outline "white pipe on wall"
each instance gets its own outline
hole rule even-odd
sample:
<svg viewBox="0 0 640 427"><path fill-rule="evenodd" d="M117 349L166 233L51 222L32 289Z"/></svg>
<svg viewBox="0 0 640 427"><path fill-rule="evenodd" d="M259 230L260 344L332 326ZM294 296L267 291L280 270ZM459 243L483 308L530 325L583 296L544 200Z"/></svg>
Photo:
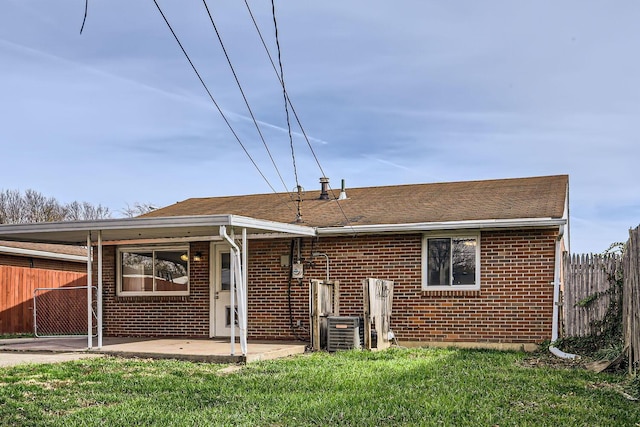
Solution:
<svg viewBox="0 0 640 427"><path fill-rule="evenodd" d="M326 281L329 282L330 276L329 256L325 253L315 252L313 254L312 252L312 257L318 257L322 256L325 257L326 263Z"/></svg>
<svg viewBox="0 0 640 427"><path fill-rule="evenodd" d="M554 278L553 314L552 327L552 335L551 340L552 344L558 339L559 333L559 309L560 283L560 269L562 252L561 251L561 243L564 232L564 226L561 226L556 242ZM575 359L577 355L564 352L551 344L548 350L557 357L568 359Z"/></svg>

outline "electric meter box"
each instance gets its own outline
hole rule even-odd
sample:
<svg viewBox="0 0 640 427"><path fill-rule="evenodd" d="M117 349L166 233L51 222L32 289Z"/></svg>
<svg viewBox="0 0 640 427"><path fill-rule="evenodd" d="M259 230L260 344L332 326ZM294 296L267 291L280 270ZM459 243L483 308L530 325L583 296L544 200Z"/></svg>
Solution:
<svg viewBox="0 0 640 427"><path fill-rule="evenodd" d="M295 279L302 279L304 275L304 271L303 264L301 263L294 263L292 266L292 278Z"/></svg>

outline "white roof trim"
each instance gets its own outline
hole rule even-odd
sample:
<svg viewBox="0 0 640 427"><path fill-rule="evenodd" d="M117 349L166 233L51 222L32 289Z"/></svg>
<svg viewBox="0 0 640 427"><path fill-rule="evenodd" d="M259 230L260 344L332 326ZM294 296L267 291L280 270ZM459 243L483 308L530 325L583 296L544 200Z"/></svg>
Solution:
<svg viewBox="0 0 640 427"><path fill-rule="evenodd" d="M111 240L156 239L168 238L211 237L218 236L220 226L246 228L251 234L264 233L283 233L299 236L316 236L316 228L295 224L290 224L227 214L223 215L214 215L138 218L108 219L84 221L54 222L49 222L26 224L14 224L0 225L0 239L26 241L40 241L56 243L69 243L82 244L86 242L86 237L89 232L103 231L104 242Z"/></svg>
<svg viewBox="0 0 640 427"><path fill-rule="evenodd" d="M265 231L276 232L306 236L316 236L316 230L314 227L263 220L256 219L248 217L233 215L229 215L229 224L234 227L247 228L254 228L261 229Z"/></svg>
<svg viewBox="0 0 640 427"><path fill-rule="evenodd" d="M53 231L57 232L72 231L78 231L117 230L158 228L181 227L189 226L198 227L204 226L209 227L216 227L223 225L245 228L255 228L267 231L291 233L305 235L315 235L315 231L311 227L257 219L234 215L204 215L200 216L184 216L141 218L108 219L84 221L50 222L4 225L0 226L0 237L4 231L18 233L31 231L38 232L44 232Z"/></svg>
<svg viewBox="0 0 640 427"><path fill-rule="evenodd" d="M65 254L53 252L10 247L4 246L0 246L0 253L23 256L40 258L62 260L78 262L87 262L87 256Z"/></svg>
<svg viewBox="0 0 640 427"><path fill-rule="evenodd" d="M558 227L567 223L567 219L547 218L524 218L522 219L503 219L481 220L419 223L399 224L383 224L359 225L336 227L323 227L317 229L318 235L332 235L347 234L401 232L417 232L437 230L480 229L523 228L539 228Z"/></svg>
<svg viewBox="0 0 640 427"><path fill-rule="evenodd" d="M479 220L394 224L353 225L337 227L314 227L270 221L235 215L205 215L195 216L110 219L87 221L78 221L47 223L0 225L0 239L24 241L40 241L44 242L86 244L86 237L89 232L103 231L103 244L109 241L156 240L168 239L213 240L219 236L218 230L220 226L236 227L246 229L254 238L279 237L312 237L320 235L335 235L420 232L436 230L526 228L553 228L567 224L567 218L532 218Z"/></svg>

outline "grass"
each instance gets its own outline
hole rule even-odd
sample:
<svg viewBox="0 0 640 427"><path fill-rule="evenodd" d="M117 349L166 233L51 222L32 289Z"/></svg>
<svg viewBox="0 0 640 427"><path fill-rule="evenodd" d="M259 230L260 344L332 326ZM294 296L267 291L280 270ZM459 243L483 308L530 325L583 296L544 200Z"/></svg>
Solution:
<svg viewBox="0 0 640 427"><path fill-rule="evenodd" d="M352 351L334 354L318 353L286 359L251 364L234 373L221 375L220 370L225 366L172 361L129 360L116 358L94 359L57 364L21 365L0 370L0 425L225 425L267 426L342 425L373 426L396 425L447 426L609 426L614 425L637 426L640 419L640 405L625 398L621 392L628 384L627 377L611 374L597 374L574 368L561 368L529 363L524 353L443 349L393 349L375 353Z"/></svg>

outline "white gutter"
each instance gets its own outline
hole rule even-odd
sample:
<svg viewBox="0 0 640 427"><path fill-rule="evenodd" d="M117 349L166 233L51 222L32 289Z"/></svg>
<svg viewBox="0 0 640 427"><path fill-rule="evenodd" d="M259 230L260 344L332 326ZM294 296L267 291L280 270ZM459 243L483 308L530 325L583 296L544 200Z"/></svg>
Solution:
<svg viewBox="0 0 640 427"><path fill-rule="evenodd" d="M139 232L141 235L146 230L169 233L173 230L184 230L184 232L193 232L189 237L205 235L211 227L222 226L238 227L252 229L258 232L276 232L306 236L316 236L316 228L295 224L283 223L227 214L209 215L139 218L106 219L98 220L18 224L0 224L0 238L34 241L38 239L41 234L63 235L65 242L79 243L84 241L84 233L99 230L103 231L103 241L136 238L129 233ZM186 234L174 237L188 237Z"/></svg>
<svg viewBox="0 0 640 427"><path fill-rule="evenodd" d="M258 229L271 232L280 232L288 234L288 235L295 234L306 236L316 236L316 229L308 226L271 221L267 220L261 220L248 217L233 215L229 215L229 225L233 227L238 227L252 229Z"/></svg>
<svg viewBox="0 0 640 427"><path fill-rule="evenodd" d="M40 258L52 259L79 262L87 262L87 257L82 255L76 255L66 254L44 251L10 247L4 246L0 246L0 253L33 257Z"/></svg>
<svg viewBox="0 0 640 427"><path fill-rule="evenodd" d="M502 219L434 222L399 224L385 224L357 225L337 227L323 227L317 229L318 235L329 235L363 233L409 232L427 231L434 230L465 229L489 229L512 228L529 228L552 227L564 226L568 221L563 218L523 218L521 219Z"/></svg>
<svg viewBox="0 0 640 427"><path fill-rule="evenodd" d="M560 266L562 253L561 252L561 242L564 232L564 225L559 228L559 234L556 241L556 245L554 277L553 315L552 324L552 335L551 340L552 344L558 339L559 333L559 305L560 283ZM551 353L558 357L566 359L575 359L577 355L564 352L551 344L548 349Z"/></svg>

